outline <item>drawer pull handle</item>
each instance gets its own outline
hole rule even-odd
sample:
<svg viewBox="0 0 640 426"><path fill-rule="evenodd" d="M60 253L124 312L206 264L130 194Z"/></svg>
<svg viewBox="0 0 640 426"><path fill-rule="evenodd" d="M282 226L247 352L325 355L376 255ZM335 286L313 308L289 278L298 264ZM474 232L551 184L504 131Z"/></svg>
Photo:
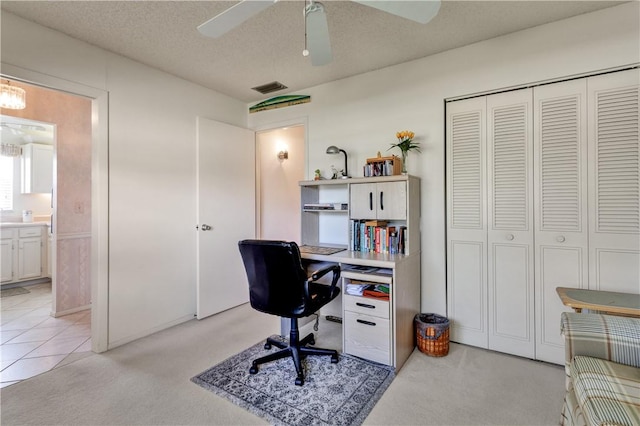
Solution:
<svg viewBox="0 0 640 426"><path fill-rule="evenodd" d="M356 302L356 305L362 307L371 309L375 309L376 307L373 305L363 303L359 302Z"/></svg>
<svg viewBox="0 0 640 426"><path fill-rule="evenodd" d="M372 326L376 326L376 323L359 319L357 319L357 322L363 324Z"/></svg>

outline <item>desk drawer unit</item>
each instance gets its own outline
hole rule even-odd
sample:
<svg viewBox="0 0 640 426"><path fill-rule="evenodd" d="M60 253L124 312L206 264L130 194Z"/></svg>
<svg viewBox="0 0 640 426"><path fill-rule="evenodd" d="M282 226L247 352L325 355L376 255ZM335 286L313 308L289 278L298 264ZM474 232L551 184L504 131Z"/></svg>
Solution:
<svg viewBox="0 0 640 426"><path fill-rule="evenodd" d="M389 301L376 299L365 297L353 296L344 294L343 301L344 310L356 313L389 319Z"/></svg>
<svg viewBox="0 0 640 426"><path fill-rule="evenodd" d="M346 353L391 366L390 335L389 321L388 319L347 311L345 311L344 320L344 350Z"/></svg>

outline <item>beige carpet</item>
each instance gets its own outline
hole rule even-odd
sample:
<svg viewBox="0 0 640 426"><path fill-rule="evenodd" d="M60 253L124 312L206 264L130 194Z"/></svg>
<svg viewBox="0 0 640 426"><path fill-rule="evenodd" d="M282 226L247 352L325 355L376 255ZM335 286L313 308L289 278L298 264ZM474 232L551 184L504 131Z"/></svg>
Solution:
<svg viewBox="0 0 640 426"><path fill-rule="evenodd" d="M202 321L191 321L102 354L93 354L36 377L0 390L1 406L1 424L6 425L99 425L145 425L158 424L205 425L266 424L264 420L192 383L190 378L211 366L249 347L268 335L279 331L279 319L253 311L247 304ZM450 355L442 358L431 358L416 350L363 424L381 425L558 425L563 398L564 374L562 367L451 343ZM317 346L338 348L340 344L339 325L322 321Z"/></svg>

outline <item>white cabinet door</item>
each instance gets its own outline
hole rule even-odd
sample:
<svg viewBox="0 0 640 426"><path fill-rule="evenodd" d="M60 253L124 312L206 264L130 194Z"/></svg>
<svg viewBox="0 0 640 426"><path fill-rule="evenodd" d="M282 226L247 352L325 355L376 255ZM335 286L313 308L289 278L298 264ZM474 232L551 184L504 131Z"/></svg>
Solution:
<svg viewBox="0 0 640 426"><path fill-rule="evenodd" d="M350 218L355 219L376 219L376 213L377 199L376 194L376 183L363 183L361 184L354 184L350 185Z"/></svg>
<svg viewBox="0 0 640 426"><path fill-rule="evenodd" d="M488 344L487 303L487 227L486 202L486 98L482 97L447 104L447 143L446 147L447 161L447 303L448 316L451 320L451 341L487 348Z"/></svg>
<svg viewBox="0 0 640 426"><path fill-rule="evenodd" d="M8 282L13 281L14 275L14 242L13 238L4 238L0 240L0 259L1 263L0 272L1 274L0 278L0 282Z"/></svg>
<svg viewBox="0 0 640 426"><path fill-rule="evenodd" d="M207 119L198 116L197 133L198 219L199 227L197 233L197 318L201 319L214 314L248 302L249 294L246 274L238 248L239 240L255 238L256 221L255 206L255 135L252 131Z"/></svg>
<svg viewBox="0 0 640 426"><path fill-rule="evenodd" d="M377 219L388 220L406 220L407 216L407 183L403 181L398 182L384 182L376 184L377 202Z"/></svg>
<svg viewBox="0 0 640 426"><path fill-rule="evenodd" d="M590 201L589 208L589 289L602 290L636 293L640 293L640 199L640 108L639 104L640 90L640 71L636 69L594 77L587 78L588 97L589 194Z"/></svg>
<svg viewBox="0 0 640 426"><path fill-rule="evenodd" d="M18 257L18 280L37 278L42 277L42 242L41 237L31 237L29 238L20 238L18 241L19 250Z"/></svg>
<svg viewBox="0 0 640 426"><path fill-rule="evenodd" d="M405 181L395 182L367 183L350 185L350 218L355 219L405 220L407 217L407 185Z"/></svg>
<svg viewBox="0 0 640 426"><path fill-rule="evenodd" d="M564 343L559 327L561 313L570 309L562 304L556 292L556 287L587 288L588 270L587 173L586 79L579 79L571 81L541 86L534 88L534 189L535 245L536 359L561 364L565 361Z"/></svg>
<svg viewBox="0 0 640 426"><path fill-rule="evenodd" d="M22 193L51 193L53 181L53 147L50 145L36 144L32 143L23 145L22 168Z"/></svg>
<svg viewBox="0 0 640 426"><path fill-rule="evenodd" d="M532 358L535 354L534 311L534 267L532 203L533 183L533 163L532 92L530 88L487 97L487 115L488 201L488 300L489 322L489 348L495 350Z"/></svg>

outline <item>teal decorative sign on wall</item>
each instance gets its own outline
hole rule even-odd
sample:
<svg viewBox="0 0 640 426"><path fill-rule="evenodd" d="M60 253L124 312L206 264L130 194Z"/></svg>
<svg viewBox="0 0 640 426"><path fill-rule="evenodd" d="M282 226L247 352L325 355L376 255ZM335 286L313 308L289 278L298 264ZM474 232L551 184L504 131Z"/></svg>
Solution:
<svg viewBox="0 0 640 426"><path fill-rule="evenodd" d="M311 98L309 95L285 95L283 96L278 96L268 99L257 104L249 108L249 112L253 113L261 111L279 108L306 103L310 102Z"/></svg>

